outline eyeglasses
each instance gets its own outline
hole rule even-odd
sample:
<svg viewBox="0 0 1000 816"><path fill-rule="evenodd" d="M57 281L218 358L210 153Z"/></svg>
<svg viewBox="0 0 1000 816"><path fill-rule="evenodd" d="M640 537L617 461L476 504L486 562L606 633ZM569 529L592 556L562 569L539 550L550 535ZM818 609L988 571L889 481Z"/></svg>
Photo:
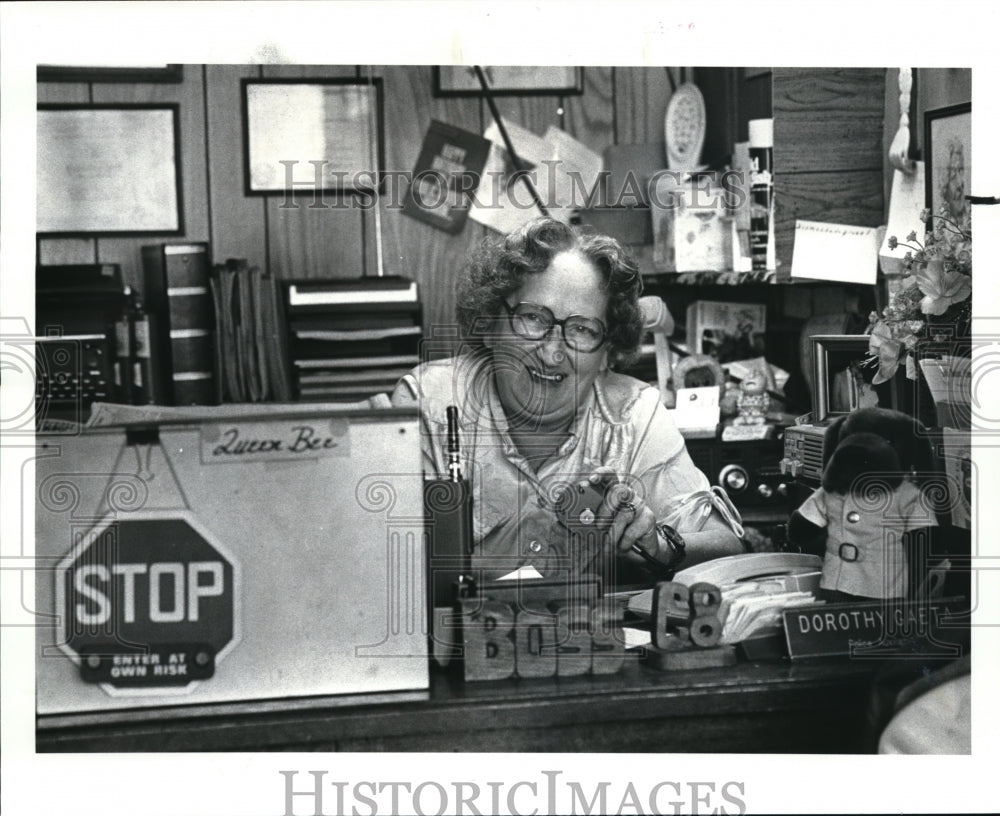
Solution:
<svg viewBox="0 0 1000 816"><path fill-rule="evenodd" d="M568 346L579 352L588 353L596 351L606 340L606 328L600 320L580 315L571 315L562 320L557 320L551 310L546 307L534 303L522 302L512 307L503 299L503 304L507 311L511 327L515 334L526 339L536 341L545 339L556 325L561 328L563 339Z"/></svg>

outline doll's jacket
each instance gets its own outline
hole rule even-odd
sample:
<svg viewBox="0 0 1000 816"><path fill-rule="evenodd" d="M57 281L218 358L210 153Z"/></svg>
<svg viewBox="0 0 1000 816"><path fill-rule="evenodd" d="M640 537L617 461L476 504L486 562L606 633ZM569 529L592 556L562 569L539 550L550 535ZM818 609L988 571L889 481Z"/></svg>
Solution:
<svg viewBox="0 0 1000 816"><path fill-rule="evenodd" d="M820 487L797 509L804 519L819 527L826 527L826 548L820 587L871 598L889 598L905 596L908 577L907 559L903 535L916 529L937 526L937 521L929 502L922 498L920 489L911 481L905 479L896 489L878 494L832 493Z"/></svg>

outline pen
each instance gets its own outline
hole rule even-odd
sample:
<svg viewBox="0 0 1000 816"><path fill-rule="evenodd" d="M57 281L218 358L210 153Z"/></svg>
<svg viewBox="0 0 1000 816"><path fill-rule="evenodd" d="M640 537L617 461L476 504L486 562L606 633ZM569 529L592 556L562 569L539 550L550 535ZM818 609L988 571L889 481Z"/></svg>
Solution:
<svg viewBox="0 0 1000 816"><path fill-rule="evenodd" d="M665 568L663 564L651 555L636 542L632 544L631 549L633 552L639 555L649 564L656 567L661 570Z"/></svg>
<svg viewBox="0 0 1000 816"><path fill-rule="evenodd" d="M446 408L447 420L447 451L449 480L453 482L462 482L459 448L458 417L457 406L451 405Z"/></svg>

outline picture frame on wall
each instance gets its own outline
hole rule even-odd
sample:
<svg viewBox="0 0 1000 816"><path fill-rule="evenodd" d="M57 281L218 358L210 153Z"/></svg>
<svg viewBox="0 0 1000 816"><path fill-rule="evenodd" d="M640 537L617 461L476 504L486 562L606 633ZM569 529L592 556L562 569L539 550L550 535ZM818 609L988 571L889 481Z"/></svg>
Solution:
<svg viewBox="0 0 1000 816"><path fill-rule="evenodd" d="M876 386L871 382L878 371L877 366L866 364L870 339L869 335L815 335L811 337L814 349L813 414L816 422L831 420L861 408L878 406L888 408L896 408L892 383Z"/></svg>
<svg viewBox="0 0 1000 816"><path fill-rule="evenodd" d="M969 215L969 203L964 197L971 193L971 102L926 111L924 117L925 203L932 214L941 214L941 207L945 208L945 215L960 225Z"/></svg>
<svg viewBox="0 0 1000 816"><path fill-rule="evenodd" d="M179 129L179 105L175 103L154 104L40 104L37 109L37 233L52 237L82 235L131 236L182 234L184 229Z"/></svg>
<svg viewBox="0 0 1000 816"><path fill-rule="evenodd" d="M242 79L245 150L245 190L248 195L279 193L364 192L381 191L383 183L384 151L381 77L362 81L351 79Z"/></svg>
<svg viewBox="0 0 1000 816"><path fill-rule="evenodd" d="M147 83L180 83L183 79L183 64L134 65L122 66L79 64L37 65L36 76L38 82L75 82L128 83L140 82Z"/></svg>
<svg viewBox="0 0 1000 816"><path fill-rule="evenodd" d="M568 66L482 66L492 94L500 96L567 95L578 95L583 93L583 68ZM480 96L484 93L481 84L473 66L465 65L437 66L433 69L434 95L439 97Z"/></svg>

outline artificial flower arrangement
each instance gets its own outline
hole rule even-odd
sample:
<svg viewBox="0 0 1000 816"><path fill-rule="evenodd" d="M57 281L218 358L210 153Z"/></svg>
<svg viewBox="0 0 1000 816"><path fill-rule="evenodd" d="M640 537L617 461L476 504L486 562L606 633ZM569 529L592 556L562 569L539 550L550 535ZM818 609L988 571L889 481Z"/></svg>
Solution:
<svg viewBox="0 0 1000 816"><path fill-rule="evenodd" d="M903 259L907 274L899 290L880 314L871 312L868 364L879 366L871 382L876 385L889 381L895 374L900 364L905 362L907 378L917 379L917 367L912 353L920 341L968 336L971 323L971 270L972 264L971 225L967 215L960 225L946 215L933 215L926 209L920 213L927 229L923 245L917 238L916 232L910 232L905 243L890 235L888 245L892 250L901 245L909 249Z"/></svg>

